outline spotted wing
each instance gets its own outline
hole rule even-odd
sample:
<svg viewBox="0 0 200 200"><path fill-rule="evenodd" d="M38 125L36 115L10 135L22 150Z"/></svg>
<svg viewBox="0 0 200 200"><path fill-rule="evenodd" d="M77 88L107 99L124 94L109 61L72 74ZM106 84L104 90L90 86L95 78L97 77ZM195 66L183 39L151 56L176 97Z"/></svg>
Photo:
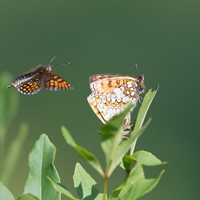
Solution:
<svg viewBox="0 0 200 200"><path fill-rule="evenodd" d="M72 84L70 84L62 78L55 74L51 72L47 71L46 73L45 71L44 80L44 86L46 89L55 90L59 90L72 89L74 88L70 85Z"/></svg>
<svg viewBox="0 0 200 200"><path fill-rule="evenodd" d="M93 93L91 94L87 97L87 99L89 104L93 111L102 122L103 123L104 123L105 125L106 121L103 117L102 115L97 108L97 106L99 102L100 98L101 100L102 95L98 93Z"/></svg>
<svg viewBox="0 0 200 200"><path fill-rule="evenodd" d="M91 107L95 113L103 123L104 123L108 121L114 116L120 113L124 110L127 105L127 104L131 102L133 104L132 108L130 112L134 111L133 110L136 106L139 99L139 95L137 89L137 82L136 82L131 81L126 83L119 87L113 89L111 92L107 93L97 92L93 92L87 99Z"/></svg>
<svg viewBox="0 0 200 200"><path fill-rule="evenodd" d="M128 82L133 81L137 81L137 78L131 77L131 76L116 74L99 74L97 75L91 76L89 80L90 84L90 89L91 87L92 92L97 92L108 93L112 91L112 90L121 86L122 85L126 84Z"/></svg>
<svg viewBox="0 0 200 200"><path fill-rule="evenodd" d="M36 92L40 91L40 90L42 86L42 82L41 75L42 74L38 73L37 74L27 81L22 83L21 84L17 86L18 91L24 94L28 95L38 93Z"/></svg>
<svg viewBox="0 0 200 200"><path fill-rule="evenodd" d="M116 74L96 74L98 75L94 75L89 78L89 82L91 83L102 79L105 79L117 77L130 77L126 75Z"/></svg>
<svg viewBox="0 0 200 200"><path fill-rule="evenodd" d="M89 95L87 99L92 109L97 116L104 124L112 118L123 111L127 105L127 103L122 102L122 98L116 98L118 97L114 94L108 93L109 94L104 93L100 93L96 92ZM129 112L124 119L122 134L123 135L124 135L128 134L130 130L130 126L129 126L131 118L130 112Z"/></svg>

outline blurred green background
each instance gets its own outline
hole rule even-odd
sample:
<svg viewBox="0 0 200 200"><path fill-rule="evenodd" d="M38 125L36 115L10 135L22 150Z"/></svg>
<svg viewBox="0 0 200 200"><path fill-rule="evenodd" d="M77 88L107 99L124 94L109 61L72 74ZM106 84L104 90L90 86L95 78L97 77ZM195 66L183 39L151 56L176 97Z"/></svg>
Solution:
<svg viewBox="0 0 200 200"><path fill-rule="evenodd" d="M57 56L53 64L70 62L69 66L55 66L52 71L65 79L75 87L73 91L48 91L43 88L38 94L27 96L20 93L20 102L18 115L14 122L10 125L6 139L5 151L10 142L15 136L21 122L26 121L29 125L29 134L24 145L23 151L12 179L8 187L15 196L21 194L28 175L28 154L41 133L46 133L57 148L55 164L61 178L62 183L74 194L72 176L76 162L80 162L98 183L97 187L102 193L103 189L103 182L100 176L88 165L82 160L74 150L65 143L60 130L60 125L65 125L78 143L97 155L100 161L104 163L104 156L100 147L100 138L97 131L101 123L89 106L86 98L90 94L89 81L89 76L100 73L117 73L138 76L134 64L137 63L139 72L145 74L145 83L148 89L156 90L159 83L159 90L151 106L147 117L153 117L151 124L140 138L136 146L136 150L145 150L151 152L163 161L168 161L168 165L156 167L145 167L146 177L151 178L156 177L164 167L166 171L157 187L141 199L168 200L199 199L199 141L200 137L198 123L200 107L198 103L200 96L198 89L200 68L200 1L194 0L145 0L129 0L125 1L115 0L84 0L33 1L27 0L13 1L2 1L0 8L0 30L1 34L0 41L0 73L7 71L13 75L13 80L38 64L47 65L53 56ZM109 181L108 186L109 193L123 182L124 176L122 169L117 169ZM139 105L132 115L132 122L135 119ZM8 90L11 94L17 88L12 88Z"/></svg>

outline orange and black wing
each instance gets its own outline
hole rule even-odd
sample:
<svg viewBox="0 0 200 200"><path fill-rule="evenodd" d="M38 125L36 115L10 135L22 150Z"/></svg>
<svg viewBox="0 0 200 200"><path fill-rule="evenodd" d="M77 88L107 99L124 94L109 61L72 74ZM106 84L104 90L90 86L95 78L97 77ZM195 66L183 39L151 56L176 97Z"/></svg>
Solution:
<svg viewBox="0 0 200 200"><path fill-rule="evenodd" d="M37 73L34 77L25 82L24 82L18 86L17 87L18 91L24 94L28 95L38 93L36 92L40 91L41 87L42 87L42 83L41 74L39 73Z"/></svg>
<svg viewBox="0 0 200 200"><path fill-rule="evenodd" d="M70 84L62 78L55 74L51 72L46 72L44 78L44 87L47 89L54 90L58 90L73 89L72 85Z"/></svg>
<svg viewBox="0 0 200 200"><path fill-rule="evenodd" d="M137 79L135 78L130 76L117 74L99 74L97 75L91 76L89 80L90 84L90 89L91 87L92 92L97 92L108 93L112 91L112 90L121 86L127 83L127 82L134 81Z"/></svg>

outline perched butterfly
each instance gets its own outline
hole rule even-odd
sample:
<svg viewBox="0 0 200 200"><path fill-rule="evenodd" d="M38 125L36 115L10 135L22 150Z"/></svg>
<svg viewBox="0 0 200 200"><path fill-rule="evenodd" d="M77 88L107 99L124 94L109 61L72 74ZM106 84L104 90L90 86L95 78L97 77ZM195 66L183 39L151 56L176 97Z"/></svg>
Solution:
<svg viewBox="0 0 200 200"><path fill-rule="evenodd" d="M15 79L12 83L12 84L7 87L8 88L13 87L11 86L17 87L18 91L24 94L33 94L37 93L41 88L43 84L46 89L54 90L69 89L73 89L73 87L69 83L59 76L51 72L50 72L53 65L50 65L50 63L56 58L54 57L46 67L42 65L39 65L36 70L26 73L23 75ZM70 63L65 63L67 64L61 64L63 65L67 65Z"/></svg>
<svg viewBox="0 0 200 200"><path fill-rule="evenodd" d="M104 124L108 121L114 116L122 112L125 108L128 103L132 102L133 106L130 112L126 116L124 120L124 127L122 133L124 135L128 134L130 130L131 113L136 106L141 94L145 92L144 75L138 76L140 77L135 78L131 76L116 74L99 74L90 77L89 82L90 80L90 87L93 93L89 95L87 99L91 107L95 113Z"/></svg>

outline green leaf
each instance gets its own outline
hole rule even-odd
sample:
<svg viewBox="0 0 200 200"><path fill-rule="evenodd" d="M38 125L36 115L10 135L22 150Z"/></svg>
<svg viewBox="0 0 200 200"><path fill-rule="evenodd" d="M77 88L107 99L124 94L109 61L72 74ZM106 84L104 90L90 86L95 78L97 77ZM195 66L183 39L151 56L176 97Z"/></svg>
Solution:
<svg viewBox="0 0 200 200"><path fill-rule="evenodd" d="M108 175L109 177L120 162L132 145L137 137L143 133L143 132L149 124L151 120L150 118L146 123L141 129L135 130L135 129L133 130L129 139L121 142L120 144L116 149L113 155L111 164L108 171Z"/></svg>
<svg viewBox="0 0 200 200"><path fill-rule="evenodd" d="M14 200L14 196L12 194L4 185L0 180L0 200Z"/></svg>
<svg viewBox="0 0 200 200"><path fill-rule="evenodd" d="M60 198L60 193L56 191L51 183L48 179L47 176L49 176L53 182L60 182L60 179L53 163L54 162L56 149L54 145L53 145L45 134L42 134L39 138L39 139L35 144L32 150L29 155L29 173L28 178L25 185L24 194L30 193L34 195L40 199L50 199L59 200Z"/></svg>
<svg viewBox="0 0 200 200"><path fill-rule="evenodd" d="M40 200L40 199L32 194L25 194L21 195L17 198L15 199L18 200Z"/></svg>
<svg viewBox="0 0 200 200"><path fill-rule="evenodd" d="M128 192L122 199L123 200L133 200L137 199L142 196L151 191L155 188L159 181L161 177L165 170L163 170L160 174L158 178L152 179L143 179L138 181L133 184L131 188Z"/></svg>
<svg viewBox="0 0 200 200"><path fill-rule="evenodd" d="M136 164L133 169L132 169L126 182L124 183L116 189L110 194L109 199L116 200L121 199L125 196L132 186L132 185L138 181L139 181L145 178L143 168L141 164L140 163L136 163Z"/></svg>
<svg viewBox="0 0 200 200"><path fill-rule="evenodd" d="M135 161L137 161L144 165L151 166L153 166L165 164L168 162L161 162L161 160L160 160L152 154L150 152L144 151L137 151L139 152L135 152L132 156L134 157Z"/></svg>
<svg viewBox="0 0 200 200"><path fill-rule="evenodd" d="M103 193L99 193L95 198L94 200L103 200L104 194Z"/></svg>
<svg viewBox="0 0 200 200"><path fill-rule="evenodd" d="M121 167L127 171L125 172L129 172L131 168L131 165L134 161L135 163L135 160L132 156L126 155L122 158L124 159L121 161L124 161L120 163L120 167Z"/></svg>
<svg viewBox="0 0 200 200"><path fill-rule="evenodd" d="M23 147L23 143L27 135L28 129L28 125L25 123L21 123L19 131L16 137L10 145L7 153L5 156L5 158L1 169L0 176L1 181L5 183L3 184L8 184L10 177L11 177L21 153Z"/></svg>
<svg viewBox="0 0 200 200"><path fill-rule="evenodd" d="M118 115L115 116L104 125L102 127L100 130L100 133L105 136L110 137L114 136L115 134L116 136L116 132L121 131L123 126L123 122L125 117L132 107L133 105L134 104L130 103L128 105L123 112L122 112Z"/></svg>
<svg viewBox="0 0 200 200"><path fill-rule="evenodd" d="M85 170L80 164L81 163L77 163L75 169L75 170L73 178L74 182L74 186L78 196L82 199L102 200L103 198L103 194L100 194L98 190L94 187L96 183L96 182Z"/></svg>
<svg viewBox="0 0 200 200"><path fill-rule="evenodd" d="M143 100L142 105L139 110L137 117L136 123L135 124L134 129L138 129L142 127L143 123L149 108L157 92L157 90L156 90L152 92L152 89L150 89L146 94Z"/></svg>
<svg viewBox="0 0 200 200"><path fill-rule="evenodd" d="M126 185L126 182L125 182L122 184L117 188L113 191L111 193L109 196L108 200L120 200L119 195L119 194L124 186Z"/></svg>
<svg viewBox="0 0 200 200"><path fill-rule="evenodd" d="M97 159L94 154L91 153L84 148L76 144L68 130L63 126L61 128L63 136L68 144L77 150L77 151L81 157L93 167L96 171L100 173L101 176L104 176L104 173L101 166L99 161Z"/></svg>
<svg viewBox="0 0 200 200"><path fill-rule="evenodd" d="M159 159L149 152L145 151L137 151L139 152L135 152L132 156L126 155L125 156L123 159L123 163L121 162L119 166L127 171L127 172L130 171L131 165L132 163L137 161L138 162L139 162L144 165L151 166L153 166L165 164L168 162L161 162Z"/></svg>
<svg viewBox="0 0 200 200"><path fill-rule="evenodd" d="M140 163L136 163L136 164L133 169L132 169L126 182L126 184L122 189L120 192L119 197L121 198L125 196L128 191L129 191L133 184L140 180L145 179L145 177L142 165Z"/></svg>
<svg viewBox="0 0 200 200"><path fill-rule="evenodd" d="M80 200L76 198L62 185L57 183L55 183L48 177L51 182L56 190L61 193L67 196L69 199L74 200Z"/></svg>
<svg viewBox="0 0 200 200"><path fill-rule="evenodd" d="M128 112L129 112L133 105L131 102L124 111L118 115L113 117L110 121L108 121L100 130L101 135L102 133L101 145L106 157L106 167L108 170L108 166L110 163L111 158L116 148L121 141L122 137L122 132L124 119Z"/></svg>
<svg viewBox="0 0 200 200"><path fill-rule="evenodd" d="M142 103L142 105L139 110L136 121L134 128L134 130L137 130L141 128L142 126L147 113L152 101L153 101L154 98L157 91L156 89L153 93L151 88L146 94ZM130 155L132 155L133 154L137 139L137 137L134 144L133 142L133 144L130 151Z"/></svg>

